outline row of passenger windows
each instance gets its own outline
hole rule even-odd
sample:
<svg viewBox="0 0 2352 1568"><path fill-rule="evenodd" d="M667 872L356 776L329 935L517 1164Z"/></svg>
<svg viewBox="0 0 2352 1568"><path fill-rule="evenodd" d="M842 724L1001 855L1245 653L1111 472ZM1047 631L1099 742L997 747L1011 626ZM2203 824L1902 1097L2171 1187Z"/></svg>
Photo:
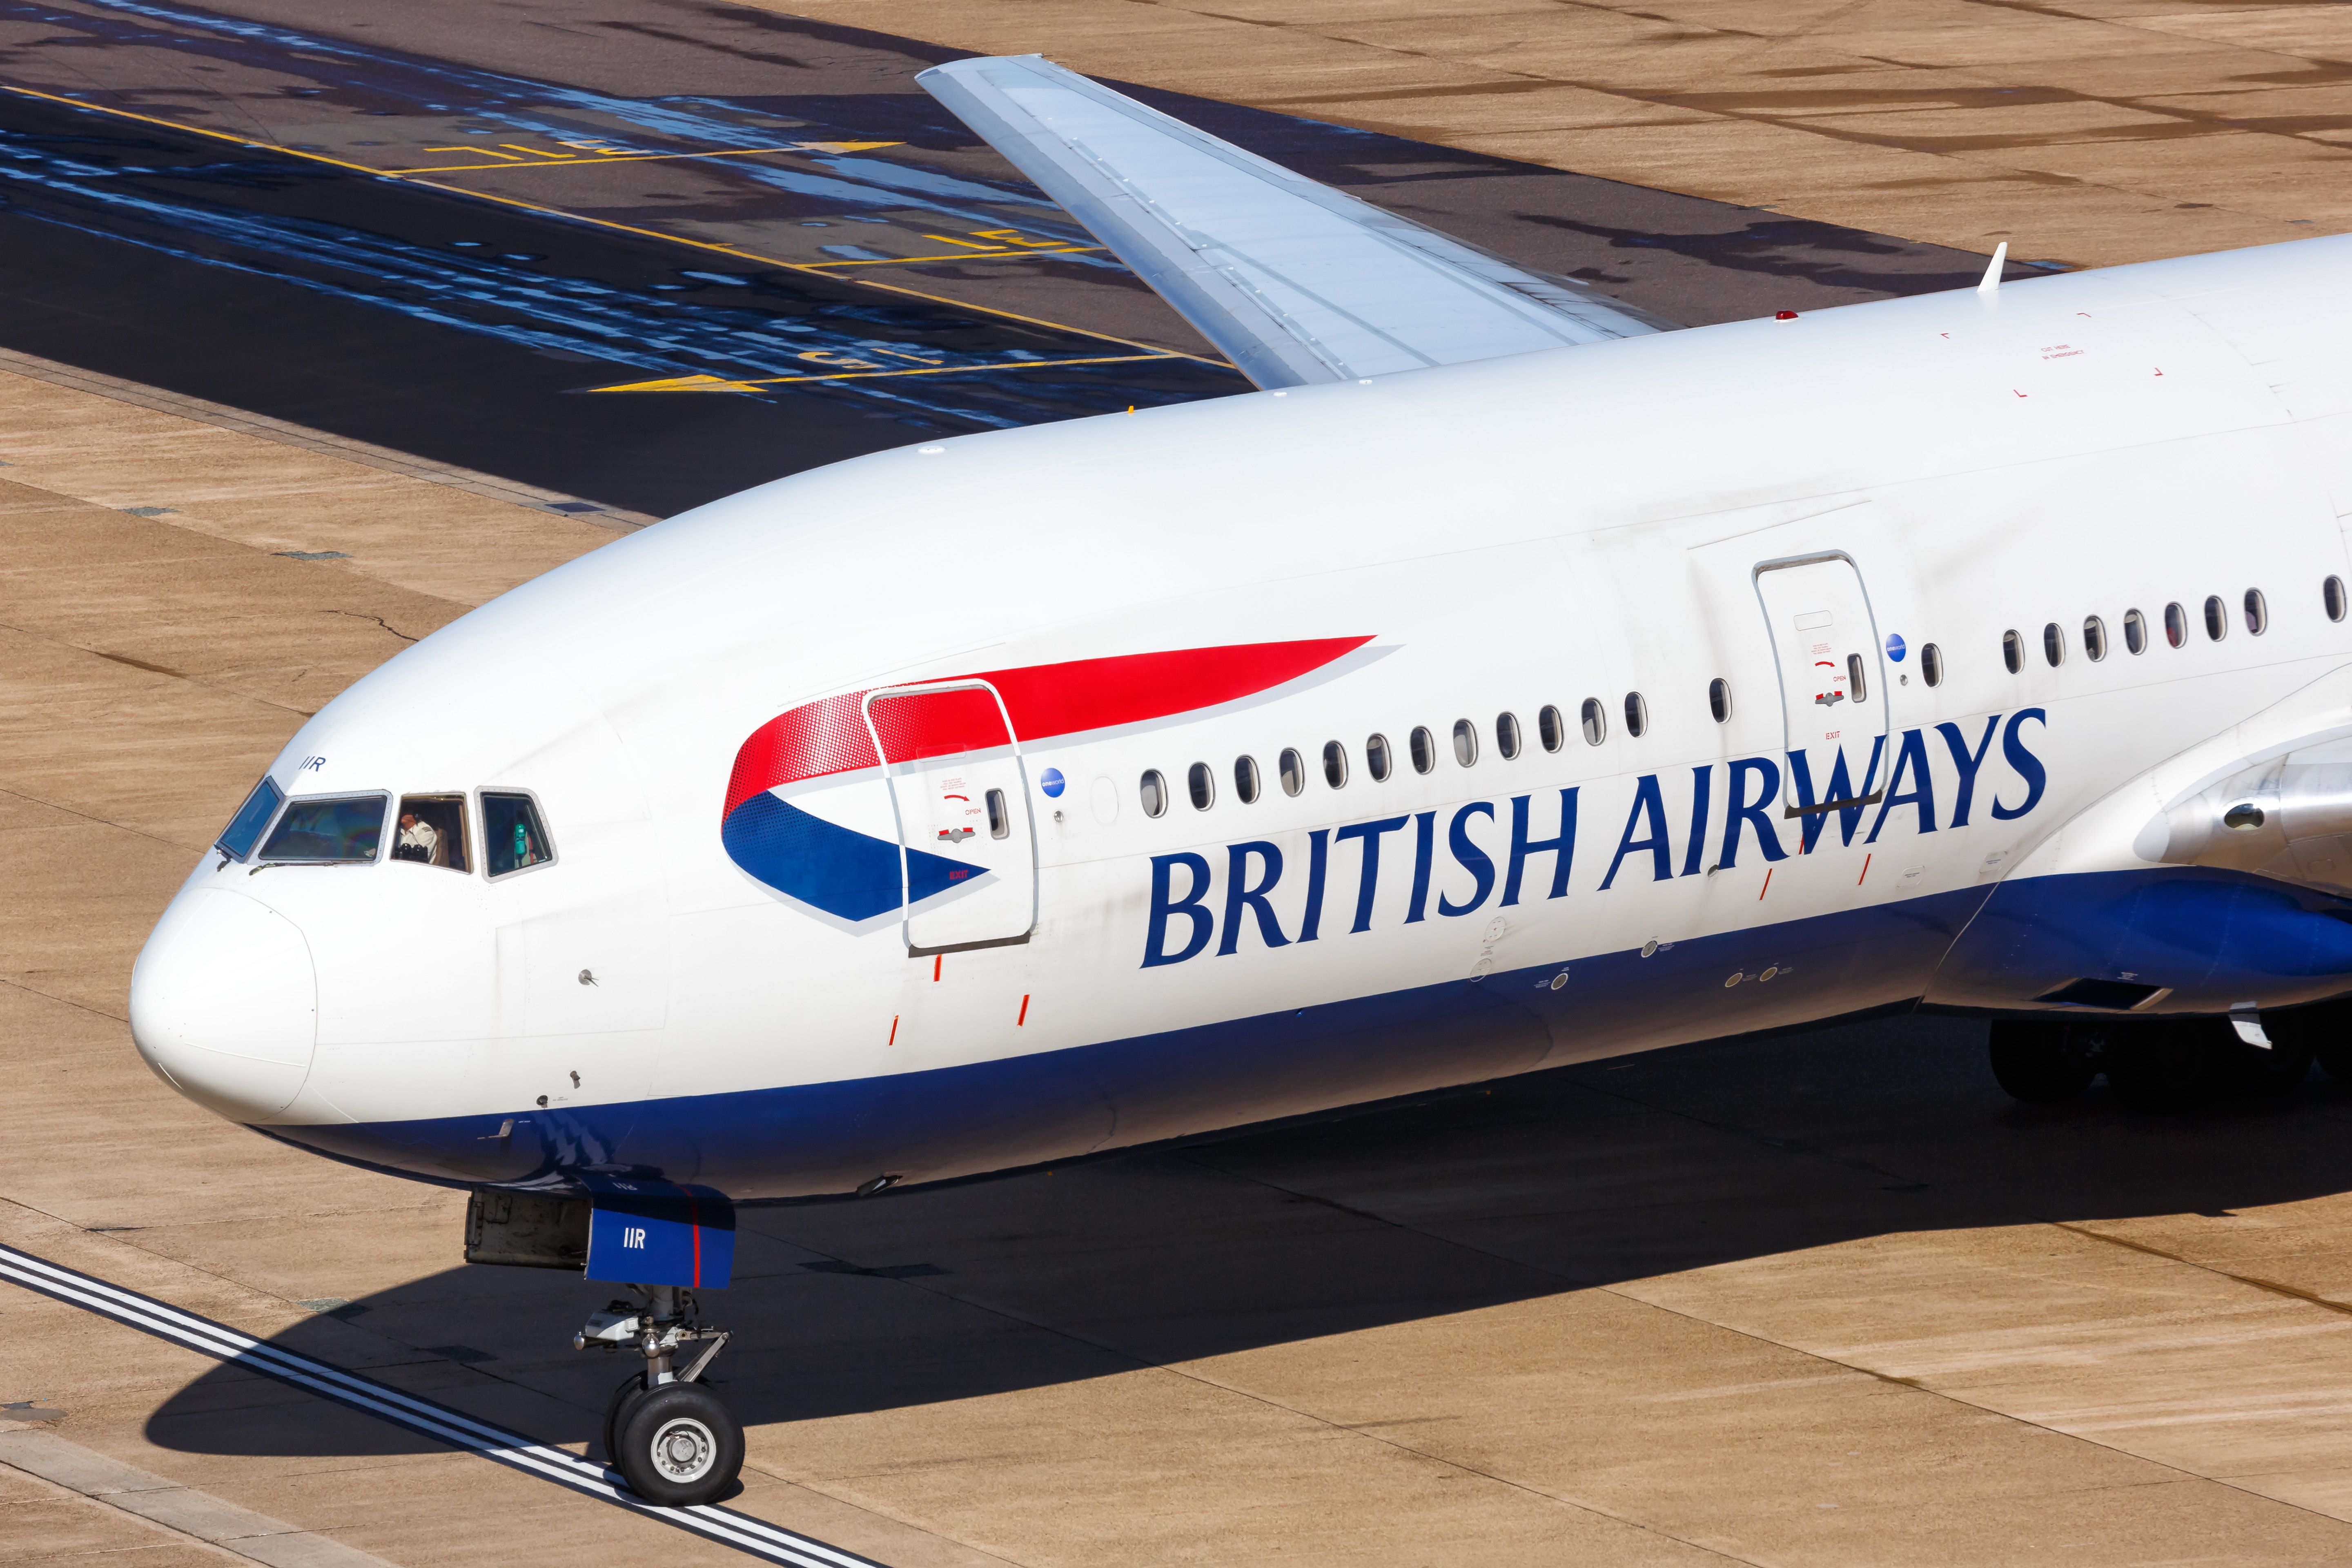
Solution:
<svg viewBox="0 0 2352 1568"><path fill-rule="evenodd" d="M1186 793L1195 809L1206 811L1215 803L1216 773L1207 763L1194 763L1187 772ZM1244 805L1257 801L1263 789L1258 762L1244 754L1233 763L1233 790ZM1147 816L1163 816L1171 797L1165 777L1157 770L1149 770L1139 779L1139 795ZM1425 775L1435 768L1438 753L1433 733L1424 726L1410 732L1407 751L1415 772ZM1580 727L1587 743L1598 746L1607 739L1609 715L1601 700L1587 698L1580 706ZM1364 743L1365 766L1375 783L1387 780L1394 768L1388 737L1375 732ZM1343 788L1350 776L1348 749L1335 739L1322 748L1322 772L1330 789ZM1277 761L1277 776L1284 794L1296 797L1306 786L1306 765L1300 752L1286 749ZM1469 768L1478 760L1479 728L1465 718L1453 726L1453 751L1459 765ZM1561 710L1548 705L1538 715L1538 735L1545 752L1559 752L1567 736ZM1521 749L1520 722L1507 711L1494 721L1496 748L1505 759L1517 758ZM2343 579L2331 575L2323 584L2323 605L2330 621L2343 622L2352 603ZM2083 623L2083 650L2094 662L2105 658L2110 647L2105 622L2095 615ZM2259 589L2249 588L2242 597L2242 613L2249 633L2260 637L2268 627L2267 602ZM2138 655L2149 646L2147 617L2136 607L2126 612L2121 626L2125 647ZM2230 621L2227 605L2219 595L2207 598L2202 610L2207 637L2215 642L2227 637ZM1626 731L1638 738L1650 723L1646 700L1640 692L1628 692L1622 704ZM1941 686L1947 667L1939 646L1930 642L1918 649L1921 676L1928 687ZM2166 605L2162 619L2168 642L2182 647L2189 636L2188 616L2180 603ZM2053 621L2042 629L2043 654L2053 668L2063 662L2069 651L2065 629ZM1710 714L1717 723L1727 722L1733 710L1730 684L1720 677L1709 682ZM2013 629L2003 637L2003 660L2011 674L2021 671L2025 658L2025 640ZM1848 660L1852 700L1866 700L1864 660L1857 654Z"/></svg>
<svg viewBox="0 0 2352 1568"><path fill-rule="evenodd" d="M259 864L368 864L383 858L386 836L392 839L388 858L468 873L475 862L467 800L464 793L403 795L392 813L392 797L383 792L299 799L289 803L273 780L264 776L215 845L228 860L245 861L259 844ZM493 879L553 861L554 851L534 798L520 791L479 791L480 857L486 875Z"/></svg>
<svg viewBox="0 0 2352 1568"><path fill-rule="evenodd" d="M2269 627L2267 602L2260 588L2247 588L2241 598L2240 613L2249 635L2261 637ZM2229 606L2221 595L2211 595L2202 605L2202 627L2209 641L2220 642L2229 635L2231 620ZM2081 638L2084 654L2095 663L2106 658L2111 647L2106 625L2100 616L2091 615L2082 623ZM2127 609L2121 625L2124 646L2131 655L2144 654L2150 643L2147 619L2138 608ZM2189 615L2180 603L2168 603L2161 616L2165 639L2174 648L2184 647L2190 636ZM2042 627L2042 641L2044 661L2053 668L2063 664L2070 654L2066 628L2053 621ZM2347 612L2347 592L2342 578L2330 575L2323 583L2323 607L2330 621L2343 622ZM2021 672L2026 658L2025 638L2014 629L2003 633L2003 660L2011 673Z"/></svg>
<svg viewBox="0 0 2352 1568"><path fill-rule="evenodd" d="M1374 782L1384 782L1394 773L1397 759L1389 737L1374 732L1363 742L1363 766ZM1431 729L1418 726L1407 737L1405 755L1416 773L1432 773L1440 760L1439 743ZM1217 772L1205 763L1193 763L1186 773L1186 793L1196 810L1208 810L1214 803L1218 789ZM1452 730L1451 748L1455 763L1467 769L1478 762L1482 742L1480 727L1467 718L1457 721ZM1334 739L1323 747L1319 764L1328 787L1335 790L1346 787L1351 773L1350 755L1345 743ZM1232 766L1233 792L1244 805L1255 803L1264 792L1260 766L1255 757L1243 755ZM1276 775L1284 795L1297 796L1306 787L1307 763L1300 751L1286 748L1276 760ZM1544 752L1561 751L1570 733L1562 710L1548 704L1538 712L1535 734ZM1506 760L1517 758L1524 747L1522 725L1516 714L1507 711L1496 715L1493 726L1494 749ZM1157 817L1165 813L1172 796L1164 774L1150 769L1140 775L1139 796L1147 816ZM1607 739L1609 715L1599 699L1586 699L1580 711L1580 731L1587 743L1597 746ZM1627 731L1637 738L1649 727L1646 699L1634 691L1626 695L1622 707ZM1717 679L1721 718L1728 715L1728 686Z"/></svg>

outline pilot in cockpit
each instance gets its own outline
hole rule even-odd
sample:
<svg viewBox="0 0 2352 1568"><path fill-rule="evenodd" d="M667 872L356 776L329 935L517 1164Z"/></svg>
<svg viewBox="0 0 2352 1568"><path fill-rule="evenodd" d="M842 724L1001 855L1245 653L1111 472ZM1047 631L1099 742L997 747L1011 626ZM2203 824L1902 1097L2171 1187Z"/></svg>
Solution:
<svg viewBox="0 0 2352 1568"><path fill-rule="evenodd" d="M399 817L399 830L394 852L394 858L429 864L446 864L440 854L440 835L431 824L424 821L413 811L404 811Z"/></svg>

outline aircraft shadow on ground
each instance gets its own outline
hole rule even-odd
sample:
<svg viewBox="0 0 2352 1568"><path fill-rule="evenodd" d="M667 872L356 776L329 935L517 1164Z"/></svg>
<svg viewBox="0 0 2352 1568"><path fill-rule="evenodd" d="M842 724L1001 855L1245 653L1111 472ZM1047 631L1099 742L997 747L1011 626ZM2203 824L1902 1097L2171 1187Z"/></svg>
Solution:
<svg viewBox="0 0 2352 1568"><path fill-rule="evenodd" d="M2284 1102L2166 1114L2116 1106L2102 1089L2063 1110L2013 1105L1990 1079L1980 1024L1906 1017L1703 1045L1546 1072L1409 1106L987 1182L848 1203L745 1211L734 1289L708 1295L708 1316L738 1334L711 1379L749 1424L763 1426L998 1394L1476 1310L1577 1289L1900 1232L2239 1210L2352 1188L2352 1091L2317 1072ZM623 1360L569 1350L572 1329L616 1290L549 1271L457 1267L305 1321L274 1342L426 1393L552 1443L590 1442ZM220 1454L403 1453L430 1449L429 1441L222 1366L199 1377L154 1413L147 1435L163 1447Z"/></svg>

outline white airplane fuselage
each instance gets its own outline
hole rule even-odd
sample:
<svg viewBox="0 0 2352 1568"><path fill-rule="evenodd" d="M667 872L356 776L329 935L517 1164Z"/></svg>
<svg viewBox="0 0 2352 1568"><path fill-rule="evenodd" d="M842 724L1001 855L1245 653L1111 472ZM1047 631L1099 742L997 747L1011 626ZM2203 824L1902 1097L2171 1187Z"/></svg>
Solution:
<svg viewBox="0 0 2352 1568"><path fill-rule="evenodd" d="M499 598L391 660L307 721L269 771L287 796L464 796L468 869L393 859L322 865L207 853L157 929L133 979L132 1026L150 1064L218 1112L334 1156L443 1183L561 1184L590 1171L657 1177L758 1201L954 1178L1653 1047L1899 1005L2214 1015L2352 992L2352 932L2326 865L2294 878L2173 856L2150 824L2217 779L2352 731L2352 623L2329 615L2352 500L2352 238L2314 240L937 442L784 479L624 538ZM527 793L551 858L486 878L482 791Z"/></svg>

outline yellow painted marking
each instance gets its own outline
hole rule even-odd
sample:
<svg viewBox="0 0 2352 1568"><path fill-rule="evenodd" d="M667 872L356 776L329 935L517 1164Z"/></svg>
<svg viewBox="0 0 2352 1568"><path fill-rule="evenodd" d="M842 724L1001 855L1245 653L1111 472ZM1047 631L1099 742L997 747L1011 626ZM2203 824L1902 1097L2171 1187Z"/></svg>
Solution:
<svg viewBox="0 0 2352 1568"><path fill-rule="evenodd" d="M450 146L428 146L423 150L429 152L444 152L478 153L505 160L505 164L484 164L468 166L499 167L521 163L509 154L487 146L475 144Z"/></svg>
<svg viewBox="0 0 2352 1568"><path fill-rule="evenodd" d="M541 163L526 164L520 162L375 170L371 172L390 175L406 176L414 174L603 163L622 161L650 161L727 158L804 151L814 144L797 143L751 149L677 153L635 153L620 150L602 150L594 156L574 156L541 153ZM469 151L490 153L494 150L486 147L452 149L428 148L425 151ZM859 145L880 147L904 144L898 142L877 142Z"/></svg>
<svg viewBox="0 0 2352 1568"><path fill-rule="evenodd" d="M730 380L709 374L695 375L593 388L597 392L697 392L710 391L750 392L759 390L758 384Z"/></svg>
<svg viewBox="0 0 2352 1568"><path fill-rule="evenodd" d="M1049 238L1030 238L1015 228L1000 228L989 230L970 231L975 238L985 240L1008 247L1035 248L1048 248L1061 246L1066 242Z"/></svg>
<svg viewBox="0 0 2352 1568"><path fill-rule="evenodd" d="M749 392L785 384L914 375L929 375L999 370L1023 370L1192 358L1171 351L1142 354L999 363L915 370L847 370L835 374L771 377L755 380L733 380L705 374L591 388L599 393L647 392ZM819 360L824 350L801 355L803 359Z"/></svg>
<svg viewBox="0 0 2352 1568"><path fill-rule="evenodd" d="M296 150L236 133L215 131L1 82L0 90L242 146L415 185L619 233L625 233L803 275L829 276L821 266L784 260L711 241L705 241L498 195L407 176L430 171L385 170L326 154ZM1012 321L1150 352L1119 359L1035 363L1120 363L1122 359L1179 358L1221 369L1234 369L1228 361L1163 350L1114 335L868 279L854 278L854 285L1002 320Z"/></svg>
<svg viewBox="0 0 2352 1568"><path fill-rule="evenodd" d="M506 143L499 146L511 151L529 153L535 157L547 158L563 158L565 154L550 153L520 144Z"/></svg>
<svg viewBox="0 0 2352 1568"><path fill-rule="evenodd" d="M1104 249L1099 246L1078 246L1072 245L1051 249L1013 250L866 259L848 259L804 264L812 268L832 269L836 268L908 265L952 261L962 262L978 259L1006 259L1047 255L1077 253Z"/></svg>

